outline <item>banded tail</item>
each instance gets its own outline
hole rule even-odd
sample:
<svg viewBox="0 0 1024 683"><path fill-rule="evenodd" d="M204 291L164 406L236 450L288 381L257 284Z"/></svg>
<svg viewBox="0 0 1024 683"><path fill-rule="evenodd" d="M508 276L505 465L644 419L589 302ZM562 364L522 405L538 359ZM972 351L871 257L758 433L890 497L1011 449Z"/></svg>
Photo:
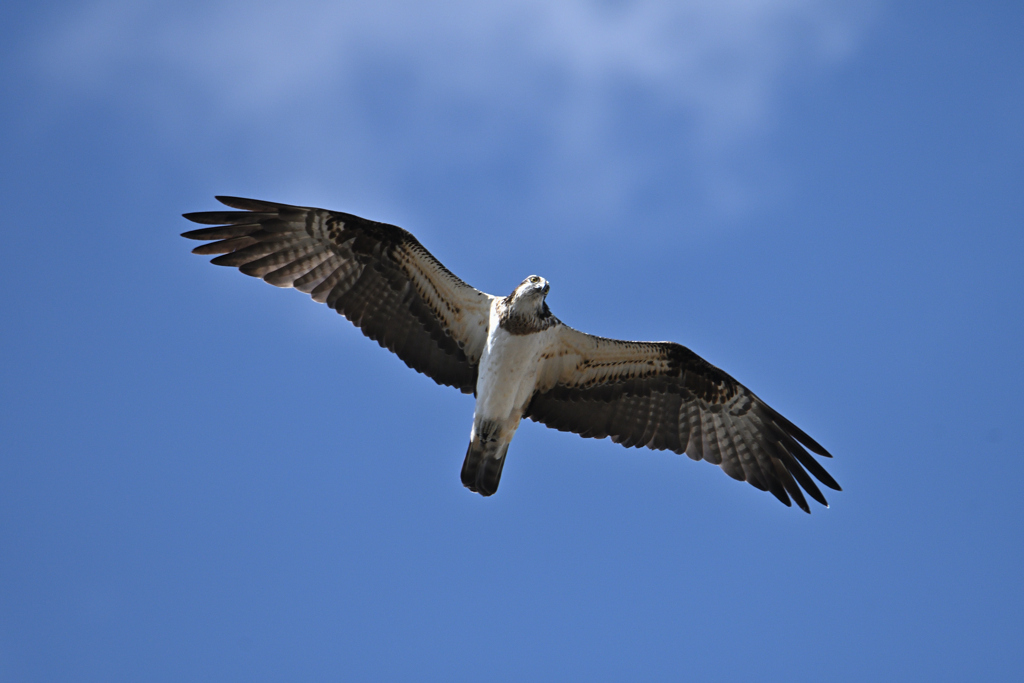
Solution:
<svg viewBox="0 0 1024 683"><path fill-rule="evenodd" d="M510 440L499 440L500 430L496 424L484 421L474 428L461 473L462 483L469 489L486 497L494 494L497 490Z"/></svg>

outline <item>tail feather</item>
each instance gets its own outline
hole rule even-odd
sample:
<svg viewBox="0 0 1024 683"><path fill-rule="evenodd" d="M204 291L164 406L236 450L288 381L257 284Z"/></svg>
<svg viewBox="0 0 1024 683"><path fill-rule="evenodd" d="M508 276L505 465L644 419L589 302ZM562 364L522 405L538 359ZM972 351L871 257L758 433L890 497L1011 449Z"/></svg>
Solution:
<svg viewBox="0 0 1024 683"><path fill-rule="evenodd" d="M472 491L485 496L493 495L497 491L509 443L500 443L496 440L485 440L478 437L470 441L461 473L462 483Z"/></svg>

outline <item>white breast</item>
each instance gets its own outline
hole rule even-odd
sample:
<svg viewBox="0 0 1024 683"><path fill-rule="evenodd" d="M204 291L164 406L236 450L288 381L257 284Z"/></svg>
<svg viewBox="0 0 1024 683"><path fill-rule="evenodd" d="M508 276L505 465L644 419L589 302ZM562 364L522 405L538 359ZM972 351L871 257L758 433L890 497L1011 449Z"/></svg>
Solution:
<svg viewBox="0 0 1024 683"><path fill-rule="evenodd" d="M500 420L505 420L524 409L535 388L540 356L551 340L553 328L533 334L513 335L500 328L496 311L492 306L487 342L480 361L477 385L477 397L475 417Z"/></svg>

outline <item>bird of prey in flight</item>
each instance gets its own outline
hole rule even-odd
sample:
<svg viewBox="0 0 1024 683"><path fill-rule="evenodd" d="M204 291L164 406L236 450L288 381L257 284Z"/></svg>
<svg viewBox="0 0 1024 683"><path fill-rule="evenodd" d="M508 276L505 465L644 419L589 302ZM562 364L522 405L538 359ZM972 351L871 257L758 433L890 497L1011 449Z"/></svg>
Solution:
<svg viewBox="0 0 1024 683"><path fill-rule="evenodd" d="M622 341L593 336L568 327L552 314L545 300L550 283L535 274L526 278L506 297L490 295L469 286L434 258L412 234L398 227L339 212L231 197L216 198L234 211L193 212L183 216L196 223L213 226L182 233L185 238L207 241L192 253L216 256L211 263L234 268L279 287L292 287L331 307L418 372L477 398L470 439L461 474L464 486L486 497L496 493L509 444L524 416L556 429L594 438L608 437L624 446L668 450L719 465L729 476L771 493L788 507L791 499L806 512L810 511L803 492L827 507L827 501L810 475L829 488L842 490L811 453L831 457L818 443L726 373L677 343Z"/></svg>

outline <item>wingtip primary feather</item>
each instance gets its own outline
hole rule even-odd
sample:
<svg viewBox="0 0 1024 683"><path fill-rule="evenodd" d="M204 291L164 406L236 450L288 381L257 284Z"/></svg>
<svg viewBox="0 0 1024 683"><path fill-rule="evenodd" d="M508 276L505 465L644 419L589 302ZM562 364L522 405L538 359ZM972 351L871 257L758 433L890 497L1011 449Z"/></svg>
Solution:
<svg viewBox="0 0 1024 683"><path fill-rule="evenodd" d="M273 202L232 196L218 195L214 198L228 207L245 211L262 212L274 212L284 209L288 209L307 208Z"/></svg>
<svg viewBox="0 0 1024 683"><path fill-rule="evenodd" d="M207 215L212 212L189 212L182 214L182 217L192 222L202 224L215 224L206 219ZM188 233L183 233L182 236L188 236ZM188 232L194 232L193 230ZM196 237L191 239L197 239Z"/></svg>

